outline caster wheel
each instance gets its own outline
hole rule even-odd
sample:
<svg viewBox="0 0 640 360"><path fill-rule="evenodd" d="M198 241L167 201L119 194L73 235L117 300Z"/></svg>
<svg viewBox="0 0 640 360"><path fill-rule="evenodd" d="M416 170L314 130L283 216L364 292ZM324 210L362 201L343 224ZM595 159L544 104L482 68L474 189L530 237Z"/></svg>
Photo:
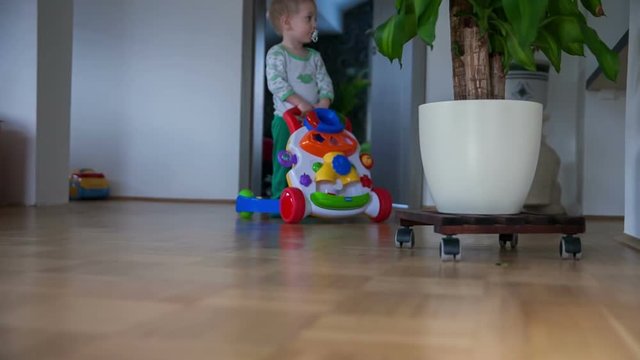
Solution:
<svg viewBox="0 0 640 360"><path fill-rule="evenodd" d="M581 259L582 255L581 242L580 238L570 235L562 237L559 246L559 253L562 259L572 259L577 260Z"/></svg>
<svg viewBox="0 0 640 360"><path fill-rule="evenodd" d="M510 244L511 248L512 249L516 249L518 245L518 234L513 234L512 239Z"/></svg>
<svg viewBox="0 0 640 360"><path fill-rule="evenodd" d="M448 236L449 237L442 238L440 244L440 256L442 261L453 261L461 259L461 249L460 240L454 237Z"/></svg>
<svg viewBox="0 0 640 360"><path fill-rule="evenodd" d="M406 243L408 248L414 248L415 244L415 238L414 233L412 229L407 227L402 227L404 228L400 228L396 231L395 240L395 244L396 248L402 248Z"/></svg>
<svg viewBox="0 0 640 360"><path fill-rule="evenodd" d="M518 244L518 234L499 234L499 242L501 249L506 249L508 242L511 249L516 249Z"/></svg>

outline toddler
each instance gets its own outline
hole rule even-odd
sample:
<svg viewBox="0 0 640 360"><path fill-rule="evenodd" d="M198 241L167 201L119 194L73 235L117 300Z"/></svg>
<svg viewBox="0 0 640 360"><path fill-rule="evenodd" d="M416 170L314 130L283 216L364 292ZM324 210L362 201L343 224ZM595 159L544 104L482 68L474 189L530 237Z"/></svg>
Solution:
<svg viewBox="0 0 640 360"><path fill-rule="evenodd" d="M314 0L272 0L268 13L269 20L277 33L282 36L282 42L274 46L267 52L266 61L266 74L268 88L273 95L274 109L274 118L271 125L273 141L273 153L272 198L279 198L283 189L287 186L286 177L287 168L282 167L277 160L277 155L280 151L285 149L290 134L282 116L285 111L293 107L298 107L303 114L315 108L328 108L333 100L334 94L332 82L327 72L323 61L319 52L305 46L317 37L316 26L316 16L317 8Z"/></svg>

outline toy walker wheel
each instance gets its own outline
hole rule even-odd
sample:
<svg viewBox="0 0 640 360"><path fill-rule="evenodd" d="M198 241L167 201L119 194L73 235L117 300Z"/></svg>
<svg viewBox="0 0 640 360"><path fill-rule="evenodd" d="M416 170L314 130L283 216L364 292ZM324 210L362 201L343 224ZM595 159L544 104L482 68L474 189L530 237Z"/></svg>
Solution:
<svg viewBox="0 0 640 360"><path fill-rule="evenodd" d="M306 201L304 195L300 189L289 187L284 189L280 198L280 211L282 219L287 223L298 223L305 217Z"/></svg>
<svg viewBox="0 0 640 360"><path fill-rule="evenodd" d="M254 197L254 193L249 189L242 189L237 196L247 198L252 198ZM241 219L251 219L253 214L252 212L244 211L239 211L238 213Z"/></svg>
<svg viewBox="0 0 640 360"><path fill-rule="evenodd" d="M382 188L375 188L370 190L377 195L379 202L379 208L378 212L375 216L371 218L373 222L377 222L376 223L384 221L390 216L392 209L392 198L389 192Z"/></svg>

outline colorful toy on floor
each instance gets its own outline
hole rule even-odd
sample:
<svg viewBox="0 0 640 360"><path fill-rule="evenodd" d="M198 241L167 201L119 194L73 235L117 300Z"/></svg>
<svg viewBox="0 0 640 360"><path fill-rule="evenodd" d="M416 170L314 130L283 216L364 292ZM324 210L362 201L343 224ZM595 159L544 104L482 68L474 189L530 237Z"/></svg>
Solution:
<svg viewBox="0 0 640 360"><path fill-rule="evenodd" d="M303 120L299 119L301 113L298 108L291 108L283 116L291 133L286 149L278 155L278 161L285 167L292 167L287 174L288 187L284 189L279 201L277 210L284 221L288 223L297 223L308 216L337 218L365 214L375 222L381 222L389 217L392 207L392 200L390 195L385 189L373 187L370 170L373 166L373 160L370 154L361 152L359 143L350 131L350 123L331 110L325 109L316 109L307 113ZM244 190L237 198L236 209L245 218L252 212L276 212L274 200L256 198Z"/></svg>
<svg viewBox="0 0 640 360"><path fill-rule="evenodd" d="M94 199L104 199L108 197L110 191L108 182L104 175L95 171L92 169L79 169L72 173L69 179L69 196L71 200Z"/></svg>
<svg viewBox="0 0 640 360"><path fill-rule="evenodd" d="M279 199L264 199L255 197L252 191L248 189L242 189L240 192L236 200L236 210L239 214L241 218L247 219L251 218L253 213L263 213L280 214Z"/></svg>

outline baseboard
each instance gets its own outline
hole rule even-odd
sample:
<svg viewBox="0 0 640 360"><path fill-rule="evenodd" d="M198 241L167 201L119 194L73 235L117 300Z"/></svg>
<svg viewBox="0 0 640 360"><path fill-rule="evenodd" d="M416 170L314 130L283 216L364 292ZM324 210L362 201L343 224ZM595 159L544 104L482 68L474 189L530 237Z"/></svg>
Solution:
<svg viewBox="0 0 640 360"><path fill-rule="evenodd" d="M626 234L623 234L623 235L615 237L615 240L623 244L636 250L640 251L640 239L634 237Z"/></svg>
<svg viewBox="0 0 640 360"><path fill-rule="evenodd" d="M172 203L181 203L204 204L231 204L235 203L235 199L232 200L228 199L191 199L169 198L138 197L122 196L112 196L107 200L126 201L136 201L149 202Z"/></svg>
<svg viewBox="0 0 640 360"><path fill-rule="evenodd" d="M624 216L617 216L597 215L586 215L584 216L587 221L624 221Z"/></svg>

